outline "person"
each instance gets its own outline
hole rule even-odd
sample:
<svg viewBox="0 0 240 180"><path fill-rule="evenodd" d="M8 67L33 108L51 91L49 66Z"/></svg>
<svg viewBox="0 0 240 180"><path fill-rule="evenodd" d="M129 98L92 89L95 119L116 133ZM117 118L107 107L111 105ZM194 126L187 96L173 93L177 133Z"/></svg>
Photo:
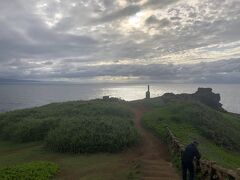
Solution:
<svg viewBox="0 0 240 180"><path fill-rule="evenodd" d="M199 143L197 141L193 141L191 144L187 145L185 149L182 154L182 176L183 180L187 180L187 172L189 172L189 176L190 180L194 180L194 166L193 162L195 157L199 162L201 156L199 152L197 147Z"/></svg>

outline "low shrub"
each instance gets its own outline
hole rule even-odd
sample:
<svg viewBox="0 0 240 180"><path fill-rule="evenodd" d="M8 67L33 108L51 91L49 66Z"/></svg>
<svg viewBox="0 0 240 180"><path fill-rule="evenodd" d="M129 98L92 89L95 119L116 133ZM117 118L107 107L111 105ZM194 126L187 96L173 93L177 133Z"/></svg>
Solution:
<svg viewBox="0 0 240 180"><path fill-rule="evenodd" d="M61 152L85 153L100 152L114 152L119 151L123 149L136 143L138 139L138 135L134 126L132 125L130 120L120 118L104 116L98 117L90 117L82 116L84 117L77 118L62 122L58 127L50 131L46 139L46 146L54 151Z"/></svg>
<svg viewBox="0 0 240 180"><path fill-rule="evenodd" d="M7 139L19 142L26 142L43 140L47 134L49 130L53 128L58 124L59 120L58 118L47 118L41 119L27 118L15 123L10 123L6 126L2 128L2 137L5 139Z"/></svg>
<svg viewBox="0 0 240 180"><path fill-rule="evenodd" d="M54 128L61 122L70 119L83 116L114 116L126 118L129 118L133 116L131 109L124 103L120 102L106 102L99 100L94 100L90 101L77 101L61 103L55 103L35 108L14 111L0 114L0 135L3 139L21 142L26 142L43 140L46 136L49 130Z"/></svg>
<svg viewBox="0 0 240 180"><path fill-rule="evenodd" d="M47 162L41 161L39 162L33 162L20 165L12 166L8 167L0 168L0 179L5 180L45 180L52 179L57 173L59 169L57 165L51 162Z"/></svg>
<svg viewBox="0 0 240 180"><path fill-rule="evenodd" d="M128 120L133 117L133 113L130 107L125 102L96 100L92 100L90 101L76 101L61 103L55 103L40 107L9 112L0 114L0 138L13 141L22 142L28 142L46 140L47 147L55 151L62 152L113 152L118 151L135 143L138 139L136 130L132 121Z"/></svg>

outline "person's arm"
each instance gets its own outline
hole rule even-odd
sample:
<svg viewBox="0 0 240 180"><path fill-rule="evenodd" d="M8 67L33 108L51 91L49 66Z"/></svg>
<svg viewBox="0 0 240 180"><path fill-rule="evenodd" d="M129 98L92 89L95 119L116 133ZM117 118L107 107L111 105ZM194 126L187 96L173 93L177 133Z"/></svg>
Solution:
<svg viewBox="0 0 240 180"><path fill-rule="evenodd" d="M195 158L196 156L197 160L200 160L201 156L201 155L196 147L195 148Z"/></svg>

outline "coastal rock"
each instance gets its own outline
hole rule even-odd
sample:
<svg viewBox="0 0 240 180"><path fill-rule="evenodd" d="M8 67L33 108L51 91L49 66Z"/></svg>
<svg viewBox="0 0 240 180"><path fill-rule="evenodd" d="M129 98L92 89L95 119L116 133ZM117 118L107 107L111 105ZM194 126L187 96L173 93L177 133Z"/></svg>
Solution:
<svg viewBox="0 0 240 180"><path fill-rule="evenodd" d="M209 106L214 109L221 111L226 111L222 108L222 104L220 102L221 99L220 94L219 94L212 92L212 88L198 88L198 89L195 93L191 94L185 94L187 93L181 94L179 94L167 93L162 96L162 98L164 101L165 102L171 102L176 100L180 100L184 101L189 100L194 100L199 101L204 104Z"/></svg>
<svg viewBox="0 0 240 180"><path fill-rule="evenodd" d="M220 102L221 99L220 94L214 93L212 92L212 88L198 88L197 93L196 91L193 95L193 97L197 99L201 102L217 110L222 110L222 104Z"/></svg>

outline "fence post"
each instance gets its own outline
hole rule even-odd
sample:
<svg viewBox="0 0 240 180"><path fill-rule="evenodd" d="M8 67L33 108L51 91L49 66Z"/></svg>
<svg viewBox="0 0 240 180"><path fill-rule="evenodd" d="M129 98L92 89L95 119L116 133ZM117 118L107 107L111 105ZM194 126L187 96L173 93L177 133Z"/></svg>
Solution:
<svg viewBox="0 0 240 180"><path fill-rule="evenodd" d="M215 179L216 172L214 171L213 165L217 163L214 161L210 161L210 179L212 179L210 180ZM215 172L215 174L213 173Z"/></svg>
<svg viewBox="0 0 240 180"><path fill-rule="evenodd" d="M239 167L236 171L236 177L237 175L236 180L240 180L240 169Z"/></svg>

